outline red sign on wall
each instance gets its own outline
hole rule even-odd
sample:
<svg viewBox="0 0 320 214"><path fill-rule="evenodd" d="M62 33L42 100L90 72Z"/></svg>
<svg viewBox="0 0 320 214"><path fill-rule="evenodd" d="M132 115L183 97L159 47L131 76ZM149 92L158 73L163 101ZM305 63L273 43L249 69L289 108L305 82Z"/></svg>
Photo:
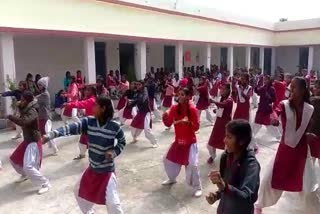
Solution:
<svg viewBox="0 0 320 214"><path fill-rule="evenodd" d="M185 51L184 54L184 61L187 62L191 62L191 52L189 51Z"/></svg>

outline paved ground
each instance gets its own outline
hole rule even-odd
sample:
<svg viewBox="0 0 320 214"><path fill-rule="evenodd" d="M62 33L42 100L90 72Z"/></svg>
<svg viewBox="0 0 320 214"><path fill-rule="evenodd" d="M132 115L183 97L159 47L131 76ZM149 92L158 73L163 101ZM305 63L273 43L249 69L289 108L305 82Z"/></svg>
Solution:
<svg viewBox="0 0 320 214"><path fill-rule="evenodd" d="M116 162L120 196L125 213L134 214L203 214L216 212L216 205L212 206L208 205L204 197L196 199L191 197L191 193L184 181L184 169L178 179L178 184L171 187L161 187L161 182L167 178L163 170L162 159L171 143L174 136L173 131L164 131L163 124L159 122L154 124L154 132L161 146L157 149L152 149L143 135L137 144L133 145L128 144L121 156L117 158ZM0 173L0 214L45 214L80 213L73 195L73 187L88 164L88 160L76 161L71 160L78 154L77 140L78 136L59 139L58 144L60 151L58 156L50 156L50 150L45 146L42 172L51 180L52 188L47 194L38 196L29 181L22 184L13 184L18 177L8 162L8 157L19 142L8 140L14 135L14 131L1 131L0 136L0 157L3 162L3 169ZM207 178L208 171L217 168L215 166L209 167L206 163L207 155L206 144L211 132L212 127L205 120L203 116L200 133L198 135L198 142L200 150L200 168L204 194L216 189ZM277 205L271 208L265 209L265 214L299 214L305 212L301 198L296 194L285 193ZM277 145L271 142L273 137L268 135L267 129L262 129L259 135L260 152L258 158L262 167L262 174L267 164L274 155ZM104 206L95 206L96 213L107 213ZM132 140L128 127L124 127L128 143ZM55 122L55 128L62 123Z"/></svg>

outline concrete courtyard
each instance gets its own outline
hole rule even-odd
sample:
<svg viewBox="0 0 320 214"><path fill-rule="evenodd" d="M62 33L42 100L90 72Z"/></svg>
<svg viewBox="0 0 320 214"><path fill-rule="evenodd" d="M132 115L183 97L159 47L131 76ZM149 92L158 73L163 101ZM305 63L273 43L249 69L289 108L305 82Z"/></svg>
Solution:
<svg viewBox="0 0 320 214"><path fill-rule="evenodd" d="M208 166L206 162L208 155L206 144L211 133L212 127L205 119L203 113L200 132L198 136L200 170L203 188L203 196L199 198L193 198L190 191L185 182L185 173L182 169L177 184L171 187L165 187L160 184L166 177L163 167L162 159L173 140L174 136L173 129L167 132L161 122L154 123L153 130L159 142L159 148L155 149L151 148L149 143L142 134L137 144L128 144L132 141L128 125L124 126L126 137L128 143L123 152L116 160L116 170L121 201L125 213L132 214L203 214L216 213L216 204L212 206L208 205L205 199L207 192L215 190L215 186L210 183L207 177L208 171L217 169L218 163L213 166ZM15 131L0 131L0 158L3 163L3 169L0 173L0 214L75 214L80 212L74 197L73 190L75 184L88 164L88 160L74 161L73 159L78 153L78 136L66 137L58 140L58 146L60 150L58 156L51 156L50 151L45 144L42 172L50 179L52 186L49 192L43 195L37 195L29 180L19 185L14 183L18 176L8 162L8 158L20 141L9 140L15 135ZM265 209L265 214L298 214L306 212L302 198L297 194L285 193L276 206ZM257 140L261 150L257 156L262 168L261 178L267 165L277 149L277 143L273 142L273 137L268 135L268 129L262 128ZM107 213L104 206L95 206L96 213ZM316 197L312 197L308 202L317 203ZM55 122L53 126L57 127L63 123Z"/></svg>

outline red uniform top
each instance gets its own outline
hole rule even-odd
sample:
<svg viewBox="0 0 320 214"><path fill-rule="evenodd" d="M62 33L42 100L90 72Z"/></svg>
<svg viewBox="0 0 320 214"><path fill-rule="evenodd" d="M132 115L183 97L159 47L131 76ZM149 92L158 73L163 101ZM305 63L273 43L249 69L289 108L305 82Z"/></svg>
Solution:
<svg viewBox="0 0 320 214"><path fill-rule="evenodd" d="M93 109L96 102L96 97L94 96L92 96L82 101L79 101L67 103L67 105L65 107L65 111L72 111L73 108L81 109L85 109L85 116L93 116Z"/></svg>
<svg viewBox="0 0 320 214"><path fill-rule="evenodd" d="M203 110L208 109L208 108L210 105L209 99L208 84L206 81L205 83L202 84L204 85L199 86L197 89L199 93L199 99L196 105L196 108L199 110Z"/></svg>
<svg viewBox="0 0 320 214"><path fill-rule="evenodd" d="M220 102L215 102L215 103L218 108L217 112L217 117L212 131L209 140L208 144L214 148L223 149L225 148L224 140L225 134L225 128L227 124L231 119L233 106L233 101L231 97L225 99L221 96Z"/></svg>
<svg viewBox="0 0 320 214"><path fill-rule="evenodd" d="M276 99L273 105L273 109L276 109L281 101L285 99L285 94L287 86L287 85L285 81L274 81L274 84L273 84L276 94Z"/></svg>
<svg viewBox="0 0 320 214"><path fill-rule="evenodd" d="M175 142L173 143L180 143L190 145L194 143L196 143L196 137L195 133L199 128L200 125L197 110L192 103L188 103L190 104L180 105L176 105L172 106L168 112L163 115L163 122L165 126L170 127L174 122L175 133ZM189 123L184 122L176 123L175 122L176 122L183 119L184 117L188 117Z"/></svg>
<svg viewBox="0 0 320 214"><path fill-rule="evenodd" d="M197 110L191 103L180 105L180 104L172 106L168 113L163 114L163 121L166 126L170 127L174 122L175 134L175 140L172 144L167 154L166 158L171 161L178 164L187 166L189 163L189 157L190 149L192 144L196 143L196 137L195 133L199 128L199 119L198 115ZM182 120L187 118L186 122Z"/></svg>
<svg viewBox="0 0 320 214"><path fill-rule="evenodd" d="M79 92L78 87L76 83L73 83L69 85L68 88L68 92L66 94L67 99L68 97L68 102L73 102L78 101L79 96Z"/></svg>
<svg viewBox="0 0 320 214"><path fill-rule="evenodd" d="M213 80L213 82L212 87L210 91L210 95L216 97L218 95L218 91L220 87L221 81L217 79L218 80Z"/></svg>
<svg viewBox="0 0 320 214"><path fill-rule="evenodd" d="M110 75L108 75L107 78L106 82L107 81L106 83L108 88L111 87L115 87L116 86L116 82L114 77Z"/></svg>

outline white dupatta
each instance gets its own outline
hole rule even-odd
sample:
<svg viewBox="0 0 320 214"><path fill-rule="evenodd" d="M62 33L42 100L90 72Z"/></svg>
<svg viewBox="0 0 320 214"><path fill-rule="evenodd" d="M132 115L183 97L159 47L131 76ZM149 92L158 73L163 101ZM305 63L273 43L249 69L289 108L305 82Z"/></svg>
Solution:
<svg viewBox="0 0 320 214"><path fill-rule="evenodd" d="M239 85L237 85L238 96L239 98L240 103L245 103L245 99L242 95L242 92ZM251 88L251 87L249 84L248 87L244 89L243 93L246 95L247 95L249 91Z"/></svg>
<svg viewBox="0 0 320 214"><path fill-rule="evenodd" d="M292 148L294 148L297 146L306 130L312 116L314 110L313 106L307 103L304 103L303 111L302 116L302 121L300 126L297 130L296 128L296 124L297 120L296 114L292 108L290 107L289 102L290 101L287 100L283 101L285 107L285 111L287 120L285 130L285 136L284 143ZM288 121L291 120L292 122Z"/></svg>

